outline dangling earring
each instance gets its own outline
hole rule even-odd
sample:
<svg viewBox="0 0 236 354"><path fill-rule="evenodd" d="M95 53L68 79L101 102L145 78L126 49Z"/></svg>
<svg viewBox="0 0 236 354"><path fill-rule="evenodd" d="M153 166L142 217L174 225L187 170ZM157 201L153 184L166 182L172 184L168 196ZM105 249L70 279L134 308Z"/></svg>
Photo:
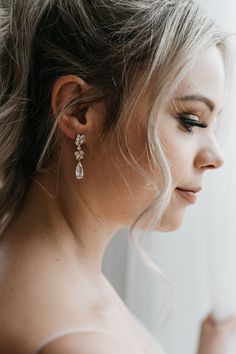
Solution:
<svg viewBox="0 0 236 354"><path fill-rule="evenodd" d="M76 139L75 143L77 147L77 151L73 154L76 156L76 160L78 160L78 162L75 173L76 177L76 179L83 179L84 175L83 167L81 163L82 158L83 160L84 155L84 151L82 151L81 146L84 143L85 139L85 135L82 135L78 134Z"/></svg>

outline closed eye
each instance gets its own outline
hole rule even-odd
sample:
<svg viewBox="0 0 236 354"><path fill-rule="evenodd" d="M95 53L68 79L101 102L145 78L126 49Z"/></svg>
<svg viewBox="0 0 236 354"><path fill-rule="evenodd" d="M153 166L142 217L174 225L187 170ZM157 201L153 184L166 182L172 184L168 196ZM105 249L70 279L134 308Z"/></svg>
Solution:
<svg viewBox="0 0 236 354"><path fill-rule="evenodd" d="M177 115L177 118L180 123L189 133L193 133L193 129L191 129L195 126L202 128L207 128L208 126L208 124L204 122L200 122L199 119L200 119L198 115L188 112L183 112ZM190 117L195 117L193 118Z"/></svg>

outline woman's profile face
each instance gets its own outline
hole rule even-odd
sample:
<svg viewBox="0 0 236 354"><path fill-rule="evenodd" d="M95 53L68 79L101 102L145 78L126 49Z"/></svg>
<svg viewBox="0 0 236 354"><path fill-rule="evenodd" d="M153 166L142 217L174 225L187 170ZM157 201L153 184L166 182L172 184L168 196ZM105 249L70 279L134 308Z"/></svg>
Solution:
<svg viewBox="0 0 236 354"><path fill-rule="evenodd" d="M206 51L204 55L201 55L189 74L181 83L178 88L176 93L165 109L161 113L158 122L158 127L162 143L165 147L165 152L170 164L173 178L172 197L169 205L161 221L160 229L164 231L173 230L181 225L186 207L196 202L197 198L197 192L204 188L203 183L203 175L206 170L218 168L223 165L223 157L216 140L215 135L215 125L223 104L225 77L224 66L221 53L217 47L211 47ZM192 120L202 125L200 126L192 126ZM182 190L195 192L183 192Z"/></svg>
<svg viewBox="0 0 236 354"><path fill-rule="evenodd" d="M212 46L201 55L190 72L182 81L173 97L161 111L157 121L157 128L165 153L170 165L173 180L171 200L161 220L160 225L155 226L157 230L170 231L177 229L182 223L186 208L197 201L197 192L204 188L203 183L203 175L206 170L218 168L223 164L223 157L216 140L215 133L215 125L222 107L224 98L225 73L222 55L217 47ZM152 202L157 195L157 191L150 190L144 183L143 178L139 178L136 173L127 172L122 168L131 192L133 197L132 203L128 197L127 191L124 187L119 189L119 194L117 202L115 202L116 208L121 205L121 215L128 217L132 220ZM147 106L146 101L141 99L135 107L134 118L135 125L129 127L127 137L134 156L141 159L146 164L148 174L148 162L143 160L144 143L139 128L139 122L144 122L147 115ZM154 171L158 182L159 171ZM183 192L179 190L186 190L194 192ZM195 123L201 126L191 126Z"/></svg>

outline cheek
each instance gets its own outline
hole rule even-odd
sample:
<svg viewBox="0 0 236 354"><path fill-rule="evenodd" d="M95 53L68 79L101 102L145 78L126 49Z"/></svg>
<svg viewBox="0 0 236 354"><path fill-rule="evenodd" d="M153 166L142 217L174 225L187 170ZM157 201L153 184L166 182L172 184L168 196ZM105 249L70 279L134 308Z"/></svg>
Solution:
<svg viewBox="0 0 236 354"><path fill-rule="evenodd" d="M173 181L173 185L172 196L169 204L161 219L159 224L156 229L158 231L168 232L177 230L182 224L184 219L186 208L186 204L183 204L175 190L176 187L184 185L191 178L192 174L192 169L194 158L194 154L192 141L188 139L192 137L185 137L180 134L175 133L171 135L172 134L165 135L162 141L164 148L165 154L169 162L170 167Z"/></svg>
<svg viewBox="0 0 236 354"><path fill-rule="evenodd" d="M122 150L128 160L130 160L130 165L125 161L123 156L117 148L117 143L111 144L113 145L108 144L109 148L105 149L100 160L102 163L102 171L99 175L99 192L102 196L101 198L103 205L104 213L109 219L114 221L118 224L122 224L128 227L153 200L157 194L157 192L152 190L145 182L145 177L139 175L134 166L134 163L130 158L126 150ZM129 146L135 159L141 164L146 172L147 176L150 172L147 167L147 157L144 150L144 143L141 139L137 139L137 134L136 137L132 136L129 141ZM124 147L126 142L122 142ZM109 156L108 158L107 151L109 151Z"/></svg>
<svg viewBox="0 0 236 354"><path fill-rule="evenodd" d="M170 167L173 180L173 184L183 178L192 165L193 161L193 157L192 144L190 145L189 137L184 135L180 132L175 131L174 133L162 134L161 139L164 148L164 152L169 162Z"/></svg>

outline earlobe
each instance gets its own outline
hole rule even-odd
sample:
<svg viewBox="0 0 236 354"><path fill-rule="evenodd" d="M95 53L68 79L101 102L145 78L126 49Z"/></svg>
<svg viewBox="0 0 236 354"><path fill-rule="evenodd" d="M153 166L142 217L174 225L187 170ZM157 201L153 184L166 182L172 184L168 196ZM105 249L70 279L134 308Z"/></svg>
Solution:
<svg viewBox="0 0 236 354"><path fill-rule="evenodd" d="M73 140L75 140L77 133L79 130L75 121L75 118L72 118L64 114L60 117L58 124L59 129L70 139Z"/></svg>
<svg viewBox="0 0 236 354"><path fill-rule="evenodd" d="M61 115L59 118L58 126L65 135L69 138L74 140L76 137L78 133L87 135L88 127L86 116L86 115L88 108L83 108L82 110L75 107L72 107L67 109L63 114L63 111Z"/></svg>

